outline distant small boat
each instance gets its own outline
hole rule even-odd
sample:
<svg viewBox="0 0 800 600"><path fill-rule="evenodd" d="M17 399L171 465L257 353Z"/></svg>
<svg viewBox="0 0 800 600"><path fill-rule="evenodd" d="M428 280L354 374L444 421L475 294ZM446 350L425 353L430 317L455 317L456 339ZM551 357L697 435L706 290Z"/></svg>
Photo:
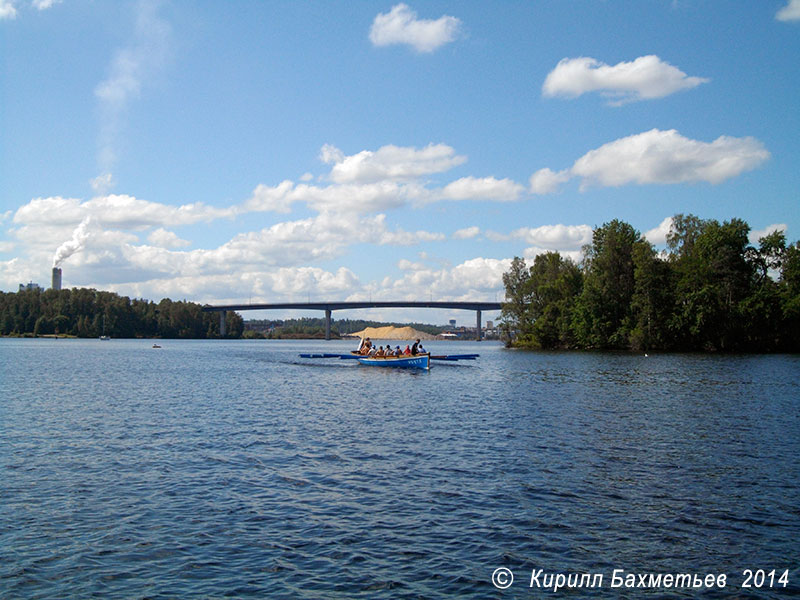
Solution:
<svg viewBox="0 0 800 600"><path fill-rule="evenodd" d="M152 346L152 348L161 348L161 346L155 343Z"/></svg>
<svg viewBox="0 0 800 600"><path fill-rule="evenodd" d="M357 359L360 364L369 366L403 368L410 368L430 370L430 354L424 354L382 357L374 356L364 356Z"/></svg>
<svg viewBox="0 0 800 600"><path fill-rule="evenodd" d="M111 339L109 336L105 335L102 335L98 338L103 341L107 341Z"/></svg>

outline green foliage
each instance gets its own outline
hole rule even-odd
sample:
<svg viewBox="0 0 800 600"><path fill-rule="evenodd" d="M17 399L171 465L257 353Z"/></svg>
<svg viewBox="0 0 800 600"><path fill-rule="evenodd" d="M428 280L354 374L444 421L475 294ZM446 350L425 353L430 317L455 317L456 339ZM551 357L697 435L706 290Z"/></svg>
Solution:
<svg viewBox="0 0 800 600"><path fill-rule="evenodd" d="M85 338L106 335L117 338L148 337L204 339L219 337L219 313L203 312L200 305L188 302L175 302L165 299L157 304L146 300L123 297L114 293L81 288L60 290L27 290L14 293L0 293L0 335L68 335ZM228 312L226 316L227 337L240 338L243 330L243 321L239 314Z"/></svg>
<svg viewBox="0 0 800 600"><path fill-rule="evenodd" d="M616 220L594 229L592 243L583 248L584 258L580 269L554 252L536 257L530 269L521 258L514 258L510 271L503 276L507 301L503 308L502 325L512 346L539 348L734 351L800 351L800 242L787 246L783 232L774 232L760 239L757 248L749 245L749 225L738 218L723 222L700 219L693 215L676 215L667 239L668 255L662 256L629 224Z"/></svg>
<svg viewBox="0 0 800 600"><path fill-rule="evenodd" d="M626 348L633 323L631 304L635 287L633 253L634 244L642 237L629 224L615 220L594 230L592 243L584 249L584 284L582 293L578 301L575 319L575 326L578 343L584 348Z"/></svg>
<svg viewBox="0 0 800 600"><path fill-rule="evenodd" d="M504 304L502 310L503 326L508 338L514 333L518 344L544 349L567 348L573 345L573 334L570 324L574 303L582 285L582 275L578 267L569 259L565 259L555 252L548 252L536 257L532 266L528 270L520 257L513 260L511 273L503 277L507 287L512 286L512 293L506 295L511 301Z"/></svg>

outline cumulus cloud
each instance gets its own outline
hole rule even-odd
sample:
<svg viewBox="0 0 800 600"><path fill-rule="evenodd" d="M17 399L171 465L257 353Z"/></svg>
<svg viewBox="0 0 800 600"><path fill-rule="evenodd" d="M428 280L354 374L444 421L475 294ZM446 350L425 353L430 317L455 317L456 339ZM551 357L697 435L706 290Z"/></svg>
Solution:
<svg viewBox="0 0 800 600"><path fill-rule="evenodd" d="M418 19L416 12L406 5L401 3L394 6L389 13L380 13L374 18L369 37L374 46L385 46L397 44L405 44L410 46L420 53L429 53L448 43L453 41L458 37L461 27L461 21L455 17L445 15L436 20L424 19Z"/></svg>
<svg viewBox="0 0 800 600"><path fill-rule="evenodd" d="M457 180L445 186L441 195L444 199L453 200L479 200L516 201L524 190L523 186L509 179L499 180L493 177L479 178L469 176Z"/></svg>
<svg viewBox="0 0 800 600"><path fill-rule="evenodd" d="M629 183L648 184L666 184L702 181L717 184L757 167L769 158L770 154L761 142L751 137L738 138L729 136L721 136L710 143L689 139L681 135L675 130L663 131L654 129L643 133L616 140L588 153L576 161L571 170L572 175L583 178L583 185L618 186Z"/></svg>
<svg viewBox="0 0 800 600"><path fill-rule="evenodd" d="M435 268L406 261L403 265L404 275L396 280L386 279L375 291L377 296L393 299L401 298L414 299L424 298L430 295L443 300L474 300L493 301L503 288L502 275L510 269L511 259L498 259L478 257L463 262L453 267Z"/></svg>
<svg viewBox="0 0 800 600"><path fill-rule="evenodd" d="M375 151L365 150L349 156L334 146L327 143L321 150L319 156L322 161L332 165L330 173L325 178L331 183L327 185L316 185L309 183L296 183L286 180L275 186L260 184L248 200L236 208L237 213L256 211L263 212L289 213L295 204L302 203L318 212L373 214L410 205L419 206L438 201L455 200L518 201L525 187L507 178L467 176L456 180L442 187L431 187L427 177L445 172L465 162L467 157L456 154L453 148L444 144L431 144L421 149L413 147L384 146Z"/></svg>
<svg viewBox="0 0 800 600"><path fill-rule="evenodd" d="M616 99L613 105L633 101L661 98L682 90L693 88L710 80L704 78L689 76L677 68L654 55L640 57L631 62L621 62L613 66L608 65L590 57L568 58L562 59L555 68L547 76L543 85L543 95L551 97L556 96L577 97L585 93L597 91Z"/></svg>
<svg viewBox="0 0 800 600"><path fill-rule="evenodd" d="M324 146L321 152L322 161L333 165L329 177L335 183L366 183L380 181L406 181L437 173L441 173L465 162L467 157L456 155L452 147L442 144L430 144L421 150L413 147L400 147L392 145L383 146L376 151L365 150L348 157L340 150L330 145Z"/></svg>
<svg viewBox="0 0 800 600"><path fill-rule="evenodd" d="M32 4L36 9L40 10L45 10L51 8L52 6L61 2L61 0L33 0Z"/></svg>
<svg viewBox="0 0 800 600"><path fill-rule="evenodd" d="M534 228L519 228L510 234L511 238L521 239L526 243L550 250L562 250L579 248L592 241L592 228L588 225L569 225L557 224L555 225L546 225Z"/></svg>
<svg viewBox="0 0 800 600"><path fill-rule="evenodd" d="M155 226L173 226L207 222L220 218L234 216L235 210L231 208L219 209L198 203L175 206L141 200L129 195L100 196L84 202L78 199L57 197L37 198L17 210L13 219L15 223L30 225L74 224L90 216L106 225L112 225L126 229L139 229Z"/></svg>
<svg viewBox="0 0 800 600"><path fill-rule="evenodd" d="M173 232L163 228L159 228L150 233L148 240L150 244L166 248L176 248L190 246L192 242L182 239Z"/></svg>
<svg viewBox="0 0 800 600"><path fill-rule="evenodd" d="M555 172L548 168L543 168L534 173L530 178L530 192L537 195L550 194L557 192L561 184L569 180L571 176L567 170Z"/></svg>
<svg viewBox="0 0 800 600"><path fill-rule="evenodd" d="M259 185L248 200L234 210L239 213L254 212L266 212L289 213L294 203L304 203L318 212L326 212L360 214L371 214L404 206L412 202L417 203L427 199L430 193L419 184L384 181L370 183L317 186L306 184L295 184L290 181L285 181L277 186Z"/></svg>
<svg viewBox="0 0 800 600"><path fill-rule="evenodd" d="M800 0L789 0L787 4L776 13L776 19L784 22L795 21L800 21Z"/></svg>
<svg viewBox="0 0 800 600"><path fill-rule="evenodd" d="M0 20L9 19L15 19L18 15L18 11L16 7L16 0L0 0ZM51 8L52 6L61 2L61 0L31 0L31 6L41 11Z"/></svg>
<svg viewBox="0 0 800 600"><path fill-rule="evenodd" d="M468 239L473 239L477 237L480 233L480 228L476 226L460 229L456 231L452 234L453 239L463 240Z"/></svg>
<svg viewBox="0 0 800 600"><path fill-rule="evenodd" d="M17 9L16 9L14 0L0 0L0 20L9 19L15 19L18 13Z"/></svg>
<svg viewBox="0 0 800 600"><path fill-rule="evenodd" d="M778 224L772 224L762 229L750 231L749 240L751 244L757 245L760 239L774 232L784 232L788 229L787 224L783 223Z"/></svg>
<svg viewBox="0 0 800 600"><path fill-rule="evenodd" d="M673 219L672 217L667 217L656 227L645 232L644 237L651 243L658 246L666 244L667 236L670 232L672 227Z"/></svg>
<svg viewBox="0 0 800 600"><path fill-rule="evenodd" d="M729 136L722 136L709 143L686 138L674 130L665 131L654 129L649 131L616 140L589 152L577 160L569 170L558 173L556 178L548 169L539 170L531 178L532 189L556 191L556 183L562 183L574 177L582 178L581 190L592 186L613 187L629 184L669 184L707 182L717 184L758 167L769 158L770 154L759 140L751 137L738 138ZM546 183L535 184L540 179Z"/></svg>

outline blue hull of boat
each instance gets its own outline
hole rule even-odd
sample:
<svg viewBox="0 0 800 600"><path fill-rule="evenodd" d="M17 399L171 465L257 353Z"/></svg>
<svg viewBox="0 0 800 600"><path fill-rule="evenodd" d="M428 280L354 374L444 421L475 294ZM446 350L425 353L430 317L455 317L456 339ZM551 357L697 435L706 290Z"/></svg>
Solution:
<svg viewBox="0 0 800 600"><path fill-rule="evenodd" d="M370 357L358 358L359 364L370 366L400 368L408 368L429 370L430 366L430 355L425 355L409 356L378 358L380 357Z"/></svg>

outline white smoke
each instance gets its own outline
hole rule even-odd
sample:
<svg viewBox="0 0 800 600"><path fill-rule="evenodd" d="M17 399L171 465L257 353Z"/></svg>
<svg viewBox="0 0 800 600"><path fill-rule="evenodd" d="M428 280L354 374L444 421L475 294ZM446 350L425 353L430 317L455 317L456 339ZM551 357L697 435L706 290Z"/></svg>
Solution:
<svg viewBox="0 0 800 600"><path fill-rule="evenodd" d="M71 239L60 245L56 251L53 261L53 267L59 267L64 260L79 251L83 249L90 236L89 227L91 221L91 217L86 217L78 226L74 231Z"/></svg>

